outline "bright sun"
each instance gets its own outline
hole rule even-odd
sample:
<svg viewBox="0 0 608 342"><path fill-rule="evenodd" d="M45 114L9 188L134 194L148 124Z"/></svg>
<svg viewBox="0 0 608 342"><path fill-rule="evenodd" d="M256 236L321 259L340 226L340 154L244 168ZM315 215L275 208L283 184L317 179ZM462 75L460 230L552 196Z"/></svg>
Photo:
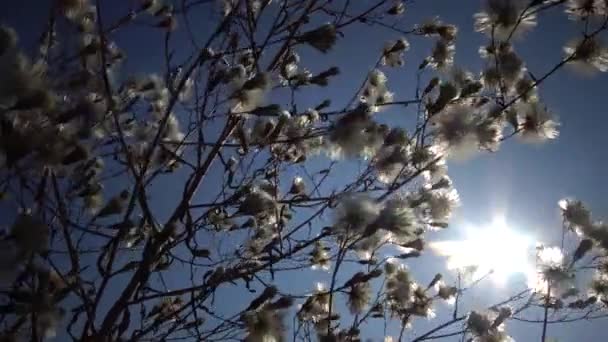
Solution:
<svg viewBox="0 0 608 342"><path fill-rule="evenodd" d="M499 217L494 219L491 225L484 227L469 227L466 231L465 239L461 241L442 241L431 243L430 248L440 255L449 257L447 265L449 269L460 269L476 265L477 268L473 277L477 279L490 273L492 278L499 283L503 283L512 275L521 273L527 276L535 269L529 254L534 250L534 244L531 238L509 228L504 219Z"/></svg>

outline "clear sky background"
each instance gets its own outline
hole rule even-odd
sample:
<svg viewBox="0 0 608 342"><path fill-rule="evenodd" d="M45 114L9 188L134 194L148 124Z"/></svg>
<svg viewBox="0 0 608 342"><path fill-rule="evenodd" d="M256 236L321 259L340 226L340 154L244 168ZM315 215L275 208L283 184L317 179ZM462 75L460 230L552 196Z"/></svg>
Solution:
<svg viewBox="0 0 608 342"><path fill-rule="evenodd" d="M504 214L509 225L549 243L556 243L562 228L556 201L564 197L575 197L586 202L597 218L608 218L608 182L608 153L606 147L608 143L608 73L586 78L563 68L541 86L540 95L543 102L559 116L562 125L559 139L542 145L530 145L511 139L504 144L498 153L484 153L469 162L449 162L449 172L460 195L462 204L447 231L430 235L429 238L447 239L459 236L466 224L482 225L498 214ZM338 107L346 103L367 72L374 64L386 40L398 38L398 34L380 28L360 26L345 31L337 50L326 56L303 50L302 56L311 70L320 70L337 63L343 72L329 88L307 96L303 101L316 102L330 96ZM403 22L404 29L437 14L443 21L459 26L455 64L476 73L481 71L482 63L477 50L487 41L486 37L473 31L473 14L482 7L479 0L419 0L411 4ZM542 75L562 59L562 47L569 40L580 36L580 27L558 9L538 17L538 27L515 44L517 51L535 75ZM31 49L35 40L45 27L50 0L6 1L0 14L0 23L15 27L21 36L23 47ZM126 48L128 57L122 70L130 72L146 72L157 66L163 58L159 34L145 38L150 29L143 27L115 37L119 46ZM406 55L406 68L388 72L390 89L396 93L395 99L410 99L414 97L415 77L414 70L430 50L432 40L408 36L412 47ZM549 335L563 341L606 341L608 337L604 320L549 327ZM517 341L536 341L540 339L540 325L510 323L506 326ZM104 0L105 16L115 19L126 13L132 0ZM410 265L417 277L429 280L436 271L428 266L436 263L423 257ZM202 39L209 28L206 23L217 14L201 11L199 20L192 23ZM392 124L401 124L407 115L413 115L413 110L383 112L383 119ZM168 203L172 195L165 187L154 190L166 197ZM510 288L492 289L497 296L509 294ZM287 279L287 284L299 287L301 280ZM379 335L373 327L364 336ZM368 1L358 0L362 5Z"/></svg>

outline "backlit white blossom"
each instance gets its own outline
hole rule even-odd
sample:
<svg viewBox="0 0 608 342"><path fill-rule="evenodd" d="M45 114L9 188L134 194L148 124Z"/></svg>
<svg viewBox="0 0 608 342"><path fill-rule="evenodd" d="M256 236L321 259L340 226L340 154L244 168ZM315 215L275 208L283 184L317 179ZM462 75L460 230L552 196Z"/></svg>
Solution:
<svg viewBox="0 0 608 342"><path fill-rule="evenodd" d="M325 246L321 241L316 242L312 251L310 255L310 260L313 269L319 268L325 270L329 270L330 266L331 266L330 261L329 248Z"/></svg>
<svg viewBox="0 0 608 342"><path fill-rule="evenodd" d="M569 59L568 63L577 71L585 75L590 75L597 71L604 72L608 71L608 50L598 39L591 37L580 40L574 40L570 42L564 47L564 51Z"/></svg>
<svg viewBox="0 0 608 342"><path fill-rule="evenodd" d="M335 211L335 218L334 229L339 232L346 235L363 233L369 225L376 221L377 218L380 211L379 205L370 198L362 195L351 195L341 199L338 206Z"/></svg>
<svg viewBox="0 0 608 342"><path fill-rule="evenodd" d="M400 176L406 176L409 172L409 165L411 153L411 147L409 138L404 130L400 128L394 128L386 135L383 146L379 150L374 158L374 165L378 173L378 178L381 182L390 183L396 180Z"/></svg>
<svg viewBox="0 0 608 342"><path fill-rule="evenodd" d="M379 111L379 106L392 101L394 94L388 90L386 83L387 79L385 75L382 71L376 69L369 74L367 83L361 95L361 102L365 103L373 112Z"/></svg>
<svg viewBox="0 0 608 342"><path fill-rule="evenodd" d="M283 324L282 315L280 311L271 309L271 308L265 306L255 311L249 311L244 314L243 317L248 334L244 341L247 342L279 342L284 341L284 334L285 328Z"/></svg>
<svg viewBox="0 0 608 342"><path fill-rule="evenodd" d="M519 97L521 101L529 103L536 102L538 101L538 89L536 85L535 86L535 81L529 78L520 78L516 83L512 90L513 94L514 95Z"/></svg>
<svg viewBox="0 0 608 342"><path fill-rule="evenodd" d="M456 208L460 203L458 192L452 188L445 189L440 189L432 191L424 196L427 204L430 217L433 223L446 223L450 217L454 208Z"/></svg>
<svg viewBox="0 0 608 342"><path fill-rule="evenodd" d="M60 0L62 1L57 1L60 9L66 17L72 20L76 20L82 16L91 5L90 5L88 0Z"/></svg>
<svg viewBox="0 0 608 342"><path fill-rule="evenodd" d="M400 15L404 13L406 9L406 8L405 4L403 0L393 0L394 4L389 9L387 12L388 14L393 15Z"/></svg>
<svg viewBox="0 0 608 342"><path fill-rule="evenodd" d="M416 216L407 199L400 197L394 197L385 202L383 207L379 214L378 219L373 224L373 226L386 230L392 233L394 237L398 241L414 237L416 234L416 229L419 228Z"/></svg>
<svg viewBox="0 0 608 342"><path fill-rule="evenodd" d="M530 30L536 26L536 15L533 13L523 13L529 3L524 0L486 0L485 10L479 13L475 14L475 27L476 31L484 33L489 36L493 36L497 40L505 41L512 35L520 35Z"/></svg>
<svg viewBox="0 0 608 342"><path fill-rule="evenodd" d="M491 311L486 313L482 313L473 311L468 314L466 325L469 332L473 337L472 342L514 342L514 340L504 332L504 325L502 322L498 321L501 315Z"/></svg>
<svg viewBox="0 0 608 342"><path fill-rule="evenodd" d="M271 193L262 188L258 187L254 187L245 197L241 203L239 207L239 212L245 215L249 215L253 216L266 214L270 212L273 212L276 207L276 203Z"/></svg>
<svg viewBox="0 0 608 342"><path fill-rule="evenodd" d="M477 129L478 119L472 108L464 105L451 105L444 111L431 117L431 121L434 125L434 131L437 141L451 157L459 159L465 159L478 151L478 139L476 133Z"/></svg>
<svg viewBox="0 0 608 342"><path fill-rule="evenodd" d="M591 217L590 212L584 205L581 201L569 199L563 199L558 202L560 208L562 211L563 218L570 224L574 227L587 227L591 225Z"/></svg>
<svg viewBox="0 0 608 342"><path fill-rule="evenodd" d="M540 293L547 294L550 286L551 296L558 297L568 292L572 288L574 277L568 269L568 261L559 247L552 247L539 245L536 249L536 258L537 264L536 277L529 275L528 280L528 286L536 292Z"/></svg>
<svg viewBox="0 0 608 342"><path fill-rule="evenodd" d="M394 42L388 42L385 46L382 57L381 62L382 65L386 65L392 67L398 67L404 64L403 54L409 49L409 43L405 38L401 38Z"/></svg>
<svg viewBox="0 0 608 342"><path fill-rule="evenodd" d="M266 94L269 90L271 86L271 82L270 75L266 73L258 73L253 77L245 81L241 87L232 95L232 110L235 112L248 112L262 105Z"/></svg>
<svg viewBox="0 0 608 342"><path fill-rule="evenodd" d="M348 305L349 309L352 314L357 314L362 312L367 306L371 299L371 287L369 282L360 282L351 286L348 292Z"/></svg>
<svg viewBox="0 0 608 342"><path fill-rule="evenodd" d="M454 25L444 23L436 17L428 20L417 26L416 29L420 34L427 36L433 36L437 35L443 40L447 42L453 42L455 39L458 32L458 28Z"/></svg>
<svg viewBox="0 0 608 342"><path fill-rule="evenodd" d="M395 145L391 145L389 146L383 146L378 152L374 158L374 166L376 167L378 174L378 179L384 183L392 183L400 176L405 176L409 174L408 163L410 159L410 145L403 146Z"/></svg>
<svg viewBox="0 0 608 342"><path fill-rule="evenodd" d="M369 158L375 154L378 149L382 146L384 140L384 136L388 130L387 126L380 125L374 122L366 105L360 105L358 108L344 115L334 124L329 136L328 143L328 152L331 158L336 159L341 158L358 157Z"/></svg>
<svg viewBox="0 0 608 342"><path fill-rule="evenodd" d="M529 104L524 104L520 107L519 120L520 124L521 136L524 141L531 142L542 142L548 140L557 138L559 134L559 123L555 117L542 105L538 103L533 103Z"/></svg>
<svg viewBox="0 0 608 342"><path fill-rule="evenodd" d="M595 297L599 300L604 301L608 300L608 274L600 272L597 272L594 276L591 282L590 287L590 295Z"/></svg>
<svg viewBox="0 0 608 342"><path fill-rule="evenodd" d="M511 44L505 43L501 43L498 47L490 46L481 50L483 57L488 59L488 66L483 72L483 81L485 86L491 88L496 88L502 91L504 90L508 91L522 78L526 70L524 62L521 59L515 52Z"/></svg>
<svg viewBox="0 0 608 342"><path fill-rule="evenodd" d="M411 278L409 271L404 266L399 266L396 271L387 276L387 280L385 284L387 295L392 307L396 309L407 306L411 302L415 284Z"/></svg>
<svg viewBox="0 0 608 342"><path fill-rule="evenodd" d="M431 55L429 59L429 63L433 68L440 69L444 69L449 67L453 65L454 60L455 48L454 44L450 41L439 39L436 43L432 51Z"/></svg>
<svg viewBox="0 0 608 342"><path fill-rule="evenodd" d="M484 149L491 151L497 151L499 145L502 138L503 125L503 121L490 118L488 118L477 125L476 135L479 142L479 146Z"/></svg>
<svg viewBox="0 0 608 342"><path fill-rule="evenodd" d="M581 19L581 20L591 16L601 16L605 14L607 8L607 4L605 0L567 0L566 4L566 8L565 12L570 15L568 16L574 20Z"/></svg>
<svg viewBox="0 0 608 342"><path fill-rule="evenodd" d="M301 35L298 39L300 41L308 44L322 53L326 53L333 47L336 42L337 38L337 34L336 27L332 24L326 24L314 29L306 32Z"/></svg>
<svg viewBox="0 0 608 342"><path fill-rule="evenodd" d="M313 292L302 305L297 315L300 320L307 321L311 321L314 323L318 323L324 320L327 316L329 309L330 297L328 293L325 285L321 283L317 283L315 290Z"/></svg>

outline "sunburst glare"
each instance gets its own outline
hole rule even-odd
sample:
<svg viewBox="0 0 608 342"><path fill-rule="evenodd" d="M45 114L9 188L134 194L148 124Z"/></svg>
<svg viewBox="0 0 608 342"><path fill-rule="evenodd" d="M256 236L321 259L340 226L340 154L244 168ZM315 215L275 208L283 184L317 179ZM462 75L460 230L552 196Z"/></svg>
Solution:
<svg viewBox="0 0 608 342"><path fill-rule="evenodd" d="M466 227L464 240L439 241L430 244L431 249L439 255L447 257L447 268L455 269L475 268L473 279L478 279L484 276L488 275L498 283L505 283L512 275L521 274L527 277L535 273L535 269L532 255L535 249L535 244L531 237L514 230L508 226L503 217L496 217L490 225L479 227Z"/></svg>

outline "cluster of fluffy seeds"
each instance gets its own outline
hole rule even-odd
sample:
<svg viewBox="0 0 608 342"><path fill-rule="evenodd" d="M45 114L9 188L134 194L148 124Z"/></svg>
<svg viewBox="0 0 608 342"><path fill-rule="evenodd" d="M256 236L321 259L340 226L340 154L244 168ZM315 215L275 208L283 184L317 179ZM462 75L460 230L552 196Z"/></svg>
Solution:
<svg viewBox="0 0 608 342"><path fill-rule="evenodd" d="M0 167L9 169L18 166L24 178L40 176L44 170L49 170L59 178L68 177L73 181L70 185L69 194L84 199L86 208L96 210L103 204L102 187L97 178L104 167L100 158L90 158L90 149L86 139L94 140L107 106L107 101L88 89L79 85L70 88L70 79L61 79L49 82L45 55L53 46L51 38L43 38L42 58L32 62L17 48L17 36L14 30L0 26L0 109L2 113L0 141ZM10 230L12 239L3 243L3 261L0 272L10 277L18 270L20 261L47 250L50 237L50 229L41 218L27 211L18 215ZM83 26L81 32L87 32L86 23L95 19L90 6L86 1L65 1L58 4L69 18L77 18ZM41 327L41 331L51 331L55 315L55 310L40 313L39 321L50 328ZM58 86L69 90L68 95L58 96L52 87ZM115 51L113 47L108 46L107 53Z"/></svg>
<svg viewBox="0 0 608 342"><path fill-rule="evenodd" d="M459 196L456 190L450 186L451 184L442 185L443 181L441 180L433 185L432 186L432 190L423 193L423 197L425 205L427 208L428 218L431 225L439 226L446 225L452 213L453 209L459 205Z"/></svg>
<svg viewBox="0 0 608 342"><path fill-rule="evenodd" d="M367 282L359 282L351 286L348 293L348 303L349 309L352 314L359 314L363 312L367 306L370 301L371 297L371 285Z"/></svg>
<svg viewBox="0 0 608 342"><path fill-rule="evenodd" d="M247 335L244 341L249 342L280 342L285 340L284 334L285 332L285 327L282 320L283 314L281 310L277 310L272 307L272 305L265 305L255 310L247 311L243 316L242 320L245 322L247 333Z"/></svg>
<svg viewBox="0 0 608 342"><path fill-rule="evenodd" d="M240 153L247 153L250 148L262 148L270 145L270 152L280 160L298 163L305 161L307 157L312 156L320 152L324 144L323 136L315 132L315 123L319 121L319 113L315 110L309 110L302 114L292 115L288 112L279 108L278 104L254 108L251 112L256 118L252 120L247 120L243 125L238 127L233 134L233 138L241 145Z"/></svg>
<svg viewBox="0 0 608 342"><path fill-rule="evenodd" d="M113 79L113 74L115 70L125 58L124 54L117 46L114 42L106 41L102 44L101 38L97 33L97 10L96 6L91 4L89 0L62 0L58 2L58 7L72 24L76 26L80 34L78 38L80 56L84 68L91 73L97 73L102 66L110 79ZM104 60L101 54L105 55L106 66L102 64ZM43 51L47 54L48 45Z"/></svg>
<svg viewBox="0 0 608 342"><path fill-rule="evenodd" d="M244 79L244 67L237 69L241 71L237 75L231 82L234 85L238 85L242 83L240 87L236 89L231 97L232 99L232 112L248 112L262 105L266 94L272 85L270 75L266 73L259 73L248 79Z"/></svg>
<svg viewBox="0 0 608 342"><path fill-rule="evenodd" d="M538 293L547 295L550 287L550 293L552 297L559 298L572 291L574 283L574 276L568 266L569 263L562 252L561 248L557 247L538 246L536 251L537 271L536 277L529 279L529 287Z"/></svg>
<svg viewBox="0 0 608 342"><path fill-rule="evenodd" d="M447 176L443 176L433 183L427 184L417 193L412 193L394 196L379 203L368 196L360 195L353 195L342 197L335 211L334 225L332 230L339 239L345 239L357 238L356 250L366 255L383 245L388 243L403 246L420 238L425 231L442 227L446 227L453 210L459 205L459 197L451 182Z"/></svg>
<svg viewBox="0 0 608 342"><path fill-rule="evenodd" d="M230 229L237 226L232 220L224 209L220 208L216 208L212 210L207 214L207 222L211 225L218 230L223 230Z"/></svg>
<svg viewBox="0 0 608 342"><path fill-rule="evenodd" d="M535 27L536 25L536 15L532 12L524 12L527 8L529 2L522 0L487 0L485 11L475 14L475 28L477 32L482 32L496 40L505 41L514 36L519 36Z"/></svg>
<svg viewBox="0 0 608 342"><path fill-rule="evenodd" d="M0 108L6 109L7 108L27 110L38 108L45 110L49 110L53 108L55 104L54 96L50 92L45 84L46 64L41 60L33 63L23 54L17 49L17 34L12 28L0 27Z"/></svg>
<svg viewBox="0 0 608 342"><path fill-rule="evenodd" d="M486 116L479 116L477 124L468 123L476 126L476 133L468 135L468 140L462 138L458 141L469 142L468 147L463 150L469 153L473 150L471 144L478 144L481 148L492 151L496 151L502 139L503 124L508 122L513 128L515 133L528 142L541 142L558 137L559 122L539 101L536 85L536 81L526 76L526 68L524 63L514 50L509 38L529 29L535 25L535 14L525 12L529 4L518 0L501 1L489 0L487 4L487 11L476 15L478 30L489 34L494 38L489 46L481 47L479 51L482 58L487 59L487 65L482 74L483 87L497 91L503 95L509 95L513 105L508 108L493 106L489 108ZM574 65L579 62L588 65L602 65L598 53L584 53L585 57L580 57L578 61L573 57L567 61ZM569 52L575 55L576 47L575 43ZM467 121L461 119L461 127L466 127ZM601 51L594 48L588 50ZM466 143L459 147L467 147ZM470 139L474 134L476 139Z"/></svg>
<svg viewBox="0 0 608 342"><path fill-rule="evenodd" d="M413 292L415 285L407 269L401 265L397 266L391 263L387 263L385 270L387 276L386 287L388 300L394 309L406 307L411 301Z"/></svg>
<svg viewBox="0 0 608 342"><path fill-rule="evenodd" d="M334 230L339 233L348 236L352 236L361 235L365 233L370 225L375 222L381 209L380 205L367 196L361 195L353 195L342 198L338 206L335 211L335 217Z"/></svg>
<svg viewBox="0 0 608 342"><path fill-rule="evenodd" d="M458 288L454 286L449 286L442 282L443 281L438 281L434 286L437 292L437 296L444 300L449 304L453 304L454 303L456 298L455 297L458 292Z"/></svg>
<svg viewBox="0 0 608 342"><path fill-rule="evenodd" d="M450 24L446 24L442 22L437 18L433 18L425 22L418 26L417 25L416 31L420 34L427 36L437 36L441 39L450 42L454 41L456 37L458 30L456 26Z"/></svg>
<svg viewBox="0 0 608 342"><path fill-rule="evenodd" d="M391 183L395 181L400 177L410 174L411 150L412 148L410 144L409 138L404 130L400 128L392 128L386 137L383 144L374 157L374 165L378 174L378 179L382 182L387 183Z"/></svg>
<svg viewBox="0 0 608 342"><path fill-rule="evenodd" d="M451 156L458 159L463 159L468 157L477 152L479 148L478 144L479 140L476 135L479 117L471 107L463 105L451 105L441 112L431 117L431 121L434 126L434 132L438 146L442 146L445 151Z"/></svg>
<svg viewBox="0 0 608 342"><path fill-rule="evenodd" d="M404 319L408 319L412 316L431 318L435 315L432 307L432 299L426 289L420 286L413 281L407 269L402 265L398 266L389 261L385 266L386 279L385 284L386 292L389 308L393 314Z"/></svg>
<svg viewBox="0 0 608 342"><path fill-rule="evenodd" d="M177 313L184 303L180 297L168 298L165 298L151 309L147 316L147 318L156 320L161 319L170 319L170 321L175 321L177 318Z"/></svg>
<svg viewBox="0 0 608 342"><path fill-rule="evenodd" d="M463 130L467 127L475 126L475 133L468 136L468 140L462 138L458 141L469 142L468 146L464 151L469 153L473 151L471 144L475 144L484 149L492 151L497 150L502 139L503 125L508 122L523 140L529 142L543 142L547 140L554 139L559 135L559 122L539 101L535 81L525 76L526 67L524 63L515 52L511 44L503 41L495 45L480 48L480 55L487 60L487 68L483 71L482 78L484 87L498 90L501 94L510 95L515 104L509 108L504 109L499 106L490 106L485 115L476 117L472 115L466 116L461 112L460 126ZM464 143L460 147L467 147Z"/></svg>
<svg viewBox="0 0 608 342"><path fill-rule="evenodd" d="M315 109L310 109L303 114L295 116L289 116L282 128L278 139L284 141L284 143L273 145L271 150L282 160L297 162L303 162L307 157L316 155L322 150L324 143L323 136L315 132L314 125L319 121L320 117L319 113Z"/></svg>
<svg viewBox="0 0 608 342"><path fill-rule="evenodd" d="M410 46L408 41L404 38L400 38L394 42L387 42L384 48L382 57L381 64L392 67L399 67L404 65L404 61L403 54L408 51Z"/></svg>
<svg viewBox="0 0 608 342"><path fill-rule="evenodd" d="M278 123L272 118L264 117L260 117L254 121L253 124L248 133L249 139L251 144L260 145L264 145L268 143Z"/></svg>
<svg viewBox="0 0 608 342"><path fill-rule="evenodd" d="M314 246L313 250L310 254L310 262L313 269L319 268L323 270L327 270L331 267L330 258L329 252L330 248L323 245L323 242L317 241Z"/></svg>
<svg viewBox="0 0 608 342"><path fill-rule="evenodd" d="M328 330L328 323L329 325L331 320L329 316L330 296L327 290L323 284L318 283L315 290L306 300L301 306L297 314L297 316L300 321L311 322L314 324L317 331L320 335L326 335Z"/></svg>
<svg viewBox="0 0 608 342"><path fill-rule="evenodd" d="M261 10L272 2L272 0L250 0L245 3L243 3L237 0L222 0L220 2L222 6L222 11L225 17L231 14L240 15L252 15L257 18Z"/></svg>
<svg viewBox="0 0 608 342"><path fill-rule="evenodd" d="M607 9L608 5L605 0L567 0L565 13L566 12L572 20L584 20L590 17L595 16L602 16L606 14Z"/></svg>
<svg viewBox="0 0 608 342"><path fill-rule="evenodd" d="M277 192L272 185L266 186L268 183L264 183L253 187L249 190L240 203L238 210L239 213L250 216L261 217L268 215L272 215L277 208L277 204L274 196Z"/></svg>
<svg viewBox="0 0 608 342"><path fill-rule="evenodd" d="M472 341L477 342L512 342L514 340L504 332L504 321L511 316L511 309L505 307L497 310L497 312L493 311L485 313L474 311L470 312L467 318L466 325L468 333L472 336Z"/></svg>
<svg viewBox="0 0 608 342"><path fill-rule="evenodd" d="M559 134L559 123L545 107L538 103L532 103L519 106L520 109L518 122L520 123L521 136L525 141L536 142L541 142L550 139L555 139Z"/></svg>
<svg viewBox="0 0 608 342"><path fill-rule="evenodd" d="M420 34L428 36L436 36L437 40L432 50L431 54L424 62L434 68L444 70L452 66L454 61L455 47L455 41L458 30L456 26L442 23L441 21L434 17L433 19L417 27L417 30Z"/></svg>
<svg viewBox="0 0 608 342"><path fill-rule="evenodd" d="M441 112L431 117L431 122L434 127L433 132L435 136L437 146L442 149L444 153L456 159L465 159L473 155L481 149L495 152L498 148L502 138L503 126L504 121L492 116L492 109L485 111L474 106L463 104L455 104L448 106Z"/></svg>
<svg viewBox="0 0 608 342"><path fill-rule="evenodd" d="M343 116L334 124L330 132L327 143L328 151L329 156L333 159L347 157L357 157L370 158L374 156L383 143L385 135L389 130L387 126L376 123L372 118L370 108L366 105L362 104L357 108Z"/></svg>
<svg viewBox="0 0 608 342"><path fill-rule="evenodd" d="M359 238L355 248L365 256L371 251L386 243L402 244L413 240L423 232L417 213L405 197L394 197L382 203L378 203L366 196L347 196L341 200L335 212L335 223L332 230L341 239Z"/></svg>
<svg viewBox="0 0 608 342"><path fill-rule="evenodd" d="M443 39L437 40L429 58L429 63L433 68L440 69L444 69L448 68L452 66L454 61L455 47L454 42Z"/></svg>
<svg viewBox="0 0 608 342"><path fill-rule="evenodd" d="M289 53L283 58L280 70L281 84L285 85L289 84L289 81L295 78L303 78L308 79L310 76L310 72L307 72L307 70L301 71L299 66L300 62L300 57L297 53L293 51L289 51ZM297 75L302 75L304 76L297 77Z"/></svg>
<svg viewBox="0 0 608 342"><path fill-rule="evenodd" d="M483 82L486 87L497 89L505 93L514 87L519 80L523 77L526 70L524 62L519 57L514 50L512 45L508 43L499 43L498 46L481 47L480 52L481 56L488 59L488 65L483 74Z"/></svg>
<svg viewBox="0 0 608 342"><path fill-rule="evenodd" d="M383 208L380 210L379 215L375 221L371 226L374 230L381 229L390 232L394 242L402 241L404 242L412 240L418 235L419 222L415 212L406 198L398 197L393 197L385 202Z"/></svg>
<svg viewBox="0 0 608 342"><path fill-rule="evenodd" d="M590 212L581 201L569 199L564 199L559 202L563 218L570 228L585 238L593 242L583 253L588 251L593 246L598 248L604 251L608 251L608 226L605 222L593 220ZM577 258L582 258L582 255Z"/></svg>
<svg viewBox="0 0 608 342"><path fill-rule="evenodd" d="M142 121L126 120L122 128L122 135L134 140L131 146L132 158L139 164L144 164L149 154L154 166L164 167L173 172L179 165L179 160L184 151L183 143L185 138L178 117L172 112L167 113L170 99L170 91L162 78L154 73L141 77L133 78L127 81L121 90L122 95L126 98L133 100L140 99L149 104L149 115L151 120ZM186 81L184 86L178 94L178 99L186 100L191 94L193 83ZM160 135L160 145L150 154L152 145L162 124L163 130Z"/></svg>
<svg viewBox="0 0 608 342"><path fill-rule="evenodd" d="M453 84L461 92L460 97L466 97L478 93L483 87L482 83L473 73L462 68L457 66L453 66L447 73L449 77L449 83ZM437 82L439 85L439 80L437 77ZM431 85L434 87L437 85Z"/></svg>
<svg viewBox="0 0 608 342"><path fill-rule="evenodd" d="M368 76L367 83L362 92L360 100L370 108L373 113L379 111L381 106L393 101L394 94L387 89L387 76L381 71L377 69L370 72Z"/></svg>
<svg viewBox="0 0 608 342"><path fill-rule="evenodd" d="M394 0L392 6L387 10L387 14L392 15L400 15L404 13L406 9L406 8L405 4L403 0Z"/></svg>
<svg viewBox="0 0 608 342"><path fill-rule="evenodd" d="M60 9L65 17L75 23L81 31L93 31L95 27L96 14L97 12L96 6L92 5L89 0L62 0L57 2Z"/></svg>
<svg viewBox="0 0 608 342"><path fill-rule="evenodd" d="M337 40L337 32L336 27L332 24L325 24L315 29L305 32L297 38L298 41L309 45L323 53L327 53L335 44Z"/></svg>
<svg viewBox="0 0 608 342"><path fill-rule="evenodd" d="M153 16L156 21L155 27L158 27L170 31L174 31L177 27L177 19L175 16L173 6L169 3L163 0L142 0L141 10L142 10Z"/></svg>
<svg viewBox="0 0 608 342"><path fill-rule="evenodd" d="M533 103L538 102L538 93L537 88L533 80L525 77L518 80L515 85L511 91L511 96L516 96L520 98L521 102L529 103Z"/></svg>
<svg viewBox="0 0 608 342"><path fill-rule="evenodd" d="M588 75L592 74L597 71L604 72L608 71L608 48L604 46L598 38L592 37L587 37L577 40L573 40L563 48L567 58L569 58L568 63L577 71L583 74Z"/></svg>
<svg viewBox="0 0 608 342"><path fill-rule="evenodd" d="M608 273L603 272L603 270L596 273L593 278L591 282L590 287L589 296L586 301L582 301L587 306L594 303L598 300L604 302L608 299Z"/></svg>
<svg viewBox="0 0 608 342"><path fill-rule="evenodd" d="M312 72L305 68L300 68L299 64L300 62L300 58L298 54L291 50L282 60L280 67L279 79L282 86L289 86L295 89L303 86L316 85L324 87L328 85L330 78L336 76L340 73L340 69L337 67L331 67L315 75Z"/></svg>
<svg viewBox="0 0 608 342"><path fill-rule="evenodd" d="M252 233L248 238L245 244L245 251L252 257L257 257L262 251L277 235L277 227L286 225L292 219L292 212L287 206L277 203L278 189L275 184L267 180L264 180L240 190L242 192L237 211L231 216L219 209L216 214L208 218L210 223L220 229L249 228ZM244 217L248 219L241 224L236 224L230 217Z"/></svg>

